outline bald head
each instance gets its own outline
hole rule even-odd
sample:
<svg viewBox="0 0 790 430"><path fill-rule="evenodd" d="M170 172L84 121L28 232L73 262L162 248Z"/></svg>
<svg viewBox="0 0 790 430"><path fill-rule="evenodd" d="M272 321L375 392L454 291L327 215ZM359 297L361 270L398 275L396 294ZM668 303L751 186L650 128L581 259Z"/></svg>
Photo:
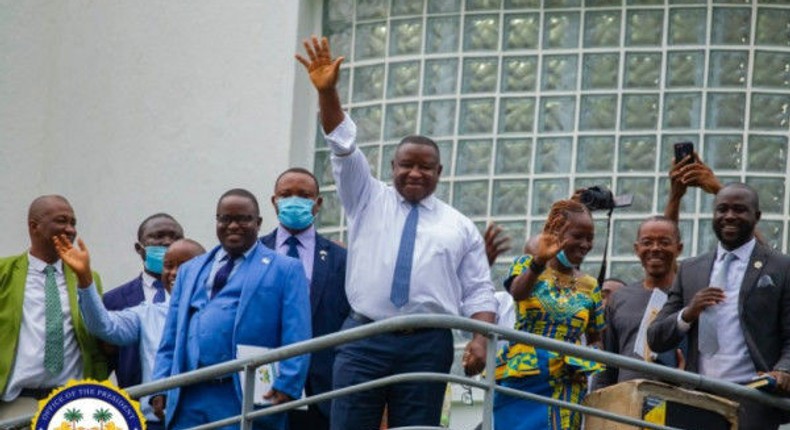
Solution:
<svg viewBox="0 0 790 430"><path fill-rule="evenodd" d="M54 236L65 235L68 240L73 242L77 235L76 226L76 219L72 207L64 197L57 195L45 195L37 198L30 204L28 215L28 227L31 244L30 253L34 256L50 264L59 259L52 240Z"/></svg>
<svg viewBox="0 0 790 430"><path fill-rule="evenodd" d="M45 212L51 208L53 204L61 203L71 208L71 206L67 199L60 195L45 195L37 197L30 205L28 212L28 221L33 220L38 220Z"/></svg>
<svg viewBox="0 0 790 430"><path fill-rule="evenodd" d="M162 283L165 289L170 292L175 281L178 269L184 262L188 261L197 256L205 253L204 247L199 243L191 239L185 238L174 242L169 246L164 258L163 268L161 276Z"/></svg>

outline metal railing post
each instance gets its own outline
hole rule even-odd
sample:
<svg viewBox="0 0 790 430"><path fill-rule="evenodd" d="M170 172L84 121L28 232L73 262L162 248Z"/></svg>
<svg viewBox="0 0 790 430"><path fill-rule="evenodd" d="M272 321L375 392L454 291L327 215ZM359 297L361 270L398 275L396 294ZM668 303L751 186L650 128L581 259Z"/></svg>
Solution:
<svg viewBox="0 0 790 430"><path fill-rule="evenodd" d="M249 413L253 411L254 407L254 394L255 384L256 368L249 364L244 367L244 374L245 376L244 381L241 381L243 385L242 412L241 430L252 430L253 426L252 418L249 418Z"/></svg>
<svg viewBox="0 0 790 430"><path fill-rule="evenodd" d="M495 370L495 363L498 346L499 336L495 333L491 333L488 337L486 356L485 374L486 388L483 406L483 413L482 430L493 430L493 415L494 389L496 385Z"/></svg>

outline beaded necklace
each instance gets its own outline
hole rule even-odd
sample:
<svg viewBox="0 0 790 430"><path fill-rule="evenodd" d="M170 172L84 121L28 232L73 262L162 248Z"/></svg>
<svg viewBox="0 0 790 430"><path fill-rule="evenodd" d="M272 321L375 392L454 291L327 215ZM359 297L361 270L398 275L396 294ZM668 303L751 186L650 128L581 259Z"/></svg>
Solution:
<svg viewBox="0 0 790 430"><path fill-rule="evenodd" d="M577 277L572 274L568 275L562 273L552 268L551 270L551 274L553 281L553 285L552 292L560 306L566 305L571 295L577 291Z"/></svg>

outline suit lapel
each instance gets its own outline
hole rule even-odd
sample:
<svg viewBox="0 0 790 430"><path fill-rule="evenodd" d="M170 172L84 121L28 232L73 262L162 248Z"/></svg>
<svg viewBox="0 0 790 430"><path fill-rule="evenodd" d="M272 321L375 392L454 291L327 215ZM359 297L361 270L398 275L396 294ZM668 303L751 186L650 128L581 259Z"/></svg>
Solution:
<svg viewBox="0 0 790 430"><path fill-rule="evenodd" d="M262 281L270 267L273 259L276 258L276 253L263 246L258 246L255 251L246 258L238 269L234 276L238 278L237 282L241 282L241 293L238 311L235 324L236 327L242 318L251 300L250 300L256 289L261 287L264 283Z"/></svg>
<svg viewBox="0 0 790 430"><path fill-rule="evenodd" d="M142 272L133 286L134 287L127 290L128 294L124 294L124 299L126 302L126 307L134 306L146 300L143 289L144 288L143 281L143 277Z"/></svg>
<svg viewBox="0 0 790 430"><path fill-rule="evenodd" d="M716 250L702 256L698 261L696 267L692 267L692 274L691 274L693 282L690 285L695 289L691 293L691 297L699 291L710 286L710 279L716 256Z"/></svg>
<svg viewBox="0 0 790 430"><path fill-rule="evenodd" d="M762 246L755 243L755 247L747 264L742 283L740 287L739 296L739 315L743 315L744 305L746 300L751 293L755 288L763 267L765 266L767 257L768 257L766 249Z"/></svg>
<svg viewBox="0 0 790 430"><path fill-rule="evenodd" d="M260 242L270 249L276 251L276 235L277 229L276 229L265 236L264 236L260 238Z"/></svg>
<svg viewBox="0 0 790 430"><path fill-rule="evenodd" d="M313 265L313 272L311 278L310 294L311 306L311 314L315 315L323 293L324 292L329 268L330 254L330 242L317 234L315 235L315 247Z"/></svg>

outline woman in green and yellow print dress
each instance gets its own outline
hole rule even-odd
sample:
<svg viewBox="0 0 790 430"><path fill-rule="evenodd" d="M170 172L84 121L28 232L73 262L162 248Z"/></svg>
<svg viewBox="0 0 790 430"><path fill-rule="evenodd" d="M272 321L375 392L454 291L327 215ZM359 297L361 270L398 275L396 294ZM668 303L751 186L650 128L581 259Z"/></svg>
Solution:
<svg viewBox="0 0 790 430"><path fill-rule="evenodd" d="M595 278L577 269L593 246L594 230L591 214L582 204L572 200L561 200L553 204L542 233L539 237L534 255L524 255L516 259L512 265L505 286L514 298L516 315L515 329L556 339L579 344L585 335L588 344L598 344L604 323L600 288ZM498 352L496 374L498 385L580 404L586 390L586 379L589 374L602 370L602 366L597 363L511 341ZM577 429L581 427L581 414L565 409L497 393L494 402L495 430Z"/></svg>

